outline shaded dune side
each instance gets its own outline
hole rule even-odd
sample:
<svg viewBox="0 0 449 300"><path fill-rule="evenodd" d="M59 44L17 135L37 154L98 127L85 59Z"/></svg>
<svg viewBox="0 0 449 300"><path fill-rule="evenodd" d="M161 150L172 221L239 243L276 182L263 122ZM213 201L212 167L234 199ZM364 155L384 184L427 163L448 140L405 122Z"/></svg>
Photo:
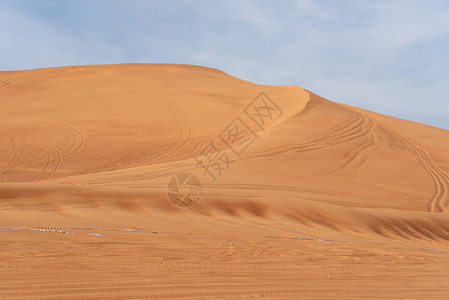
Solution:
<svg viewBox="0 0 449 300"><path fill-rule="evenodd" d="M345 207L303 199L295 199L295 192L283 197L261 196L256 198L252 197L223 195L211 197L209 201L198 202L192 207L186 209L172 205L166 198L166 193L160 190L164 187L153 187L149 189L122 190L117 189L81 187L49 184L17 184L9 183L2 187L2 206L6 209L13 210L17 209L33 211L52 211L73 217L80 208L105 209L116 209L149 216L165 216L164 218L178 217L188 220L199 214L220 221L224 217L239 220L255 220L259 219L266 224L288 224L292 222L311 228L322 228L361 237L379 237L396 240L425 241L449 241L449 225L447 216L443 214L435 214L424 212L416 212L382 209L374 209ZM291 237L297 233L293 229Z"/></svg>

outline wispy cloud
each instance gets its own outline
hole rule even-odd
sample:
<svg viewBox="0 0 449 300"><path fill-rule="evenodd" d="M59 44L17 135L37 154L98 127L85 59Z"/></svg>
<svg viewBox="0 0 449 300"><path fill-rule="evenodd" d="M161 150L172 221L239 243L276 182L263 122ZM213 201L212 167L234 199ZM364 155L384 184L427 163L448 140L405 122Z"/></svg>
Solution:
<svg viewBox="0 0 449 300"><path fill-rule="evenodd" d="M331 99L405 118L449 128L449 112L447 96L449 89L449 1L439 0L381 0L377 1L341 0L248 0L244 1L232 0L213 1L201 0L132 1L104 0L31 1L6 1L0 3L0 70L79 64L132 62L163 62L199 64L221 69L235 76L258 83L271 84L298 84Z"/></svg>
<svg viewBox="0 0 449 300"><path fill-rule="evenodd" d="M72 37L65 34L58 29L49 25L42 20L29 18L11 10L3 9L0 12L0 39L2 42L0 45L0 55L2 58L0 65L0 69L22 69L60 65L64 65L77 64L81 62L88 64L98 63L104 61L104 58L121 57L121 50L111 45L104 42L96 36Z"/></svg>

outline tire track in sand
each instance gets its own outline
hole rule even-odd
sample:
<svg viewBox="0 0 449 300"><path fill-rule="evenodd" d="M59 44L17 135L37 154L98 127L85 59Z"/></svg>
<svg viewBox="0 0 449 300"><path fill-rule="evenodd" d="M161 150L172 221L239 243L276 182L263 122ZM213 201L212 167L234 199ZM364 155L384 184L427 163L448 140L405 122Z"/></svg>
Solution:
<svg viewBox="0 0 449 300"><path fill-rule="evenodd" d="M23 150L17 149L18 148L16 144L14 142L14 138L10 138L12 147L10 156L9 156L7 161L6 161L5 165L1 171L1 172L6 180L6 176L16 164L18 160L22 155L23 154Z"/></svg>
<svg viewBox="0 0 449 300"><path fill-rule="evenodd" d="M365 117L371 119L374 123L401 142L405 145L410 152L431 177L434 184L435 189L434 193L428 203L428 210L431 212L446 212L449 204L448 194L449 188L449 175L443 170L437 164L424 149L412 140L366 114ZM355 108L351 108L349 109L359 110Z"/></svg>
<svg viewBox="0 0 449 300"><path fill-rule="evenodd" d="M381 148L382 144L378 141L379 137L374 133L369 136L369 142L356 148L347 155L344 159L343 163L338 167L329 172L335 172L339 170L343 169L347 167L352 167L353 171L358 169L367 162L371 154L374 153Z"/></svg>
<svg viewBox="0 0 449 300"><path fill-rule="evenodd" d="M368 136L370 136L375 126L374 122L363 115L355 111L351 111L351 116L346 120L334 127L327 130L311 136L301 143L295 143L287 146L264 152L260 152L256 154L248 156L247 159L251 159L275 156L287 153L316 151L339 144L350 142L354 140ZM364 145L356 152L358 153L363 151Z"/></svg>
<svg viewBox="0 0 449 300"><path fill-rule="evenodd" d="M294 151L298 151L301 152L319 150L328 147L343 143L349 142L359 138L364 137L370 134L374 127L374 123L370 120L363 116L362 114L356 113L354 117L351 117L352 121L345 123L343 127L338 127L333 129L328 132L321 133L314 137L303 143L297 144L292 147Z"/></svg>
<svg viewBox="0 0 449 300"><path fill-rule="evenodd" d="M46 74L46 76L41 77L35 80L30 83L26 84L26 87L19 89L16 91L11 95L4 97L0 99L0 105L8 101L9 100L29 91L36 87L37 85L50 79L52 79L52 77L47 77L50 75L54 75L65 72L66 70L64 67L63 69L55 71L50 74ZM23 80L25 78L18 78L16 79L6 79L1 82L0 88L4 88L7 87L17 81Z"/></svg>
<svg viewBox="0 0 449 300"><path fill-rule="evenodd" d="M175 121L179 130L179 134L175 142L170 145L168 149L162 149L150 160L170 159L174 157L181 149L185 147L192 137L194 132L197 132L201 141L192 147L192 149L197 156L201 153L201 149L207 146L209 142L214 142L214 138L201 124L186 117L186 114L175 101L171 98L169 89L166 89L163 97L168 107L170 114Z"/></svg>
<svg viewBox="0 0 449 300"><path fill-rule="evenodd" d="M63 125L58 128L62 129L63 137L62 142L58 143L55 140L54 143L38 141L18 141L15 137L11 138L11 142L12 148L11 153L3 168L0 172L7 181L11 181L18 177L23 171L25 169L29 167L35 167L43 164L44 166L41 172L32 180L38 180L47 173L46 179L50 179L59 168L61 165L64 159L78 152L84 147L85 141L85 137L82 131L68 125ZM26 149L30 149L29 146L36 149L24 155ZM43 152L45 154L45 158L40 157Z"/></svg>
<svg viewBox="0 0 449 300"><path fill-rule="evenodd" d="M46 179L50 179L59 168L62 162L62 154L59 149L52 145L45 143L38 142L34 141L24 141L20 143L26 146L27 145L34 147L38 149L35 154L32 158L24 162L25 165L20 168L23 170L17 170L14 175L8 177L9 180L12 181L18 176L22 174L24 169L30 167L38 165L42 164L37 159L41 153L44 153L46 157L42 162L43 166L38 173L31 181L35 181L41 179L42 176L46 175ZM5 175L9 174L14 166L11 166L11 170L6 173ZM19 160L16 165L21 163Z"/></svg>
<svg viewBox="0 0 449 300"><path fill-rule="evenodd" d="M185 120L183 120L176 108L176 104L172 101L168 95L164 92L162 95L165 102L168 108L170 115L175 122L178 129L178 134L175 141L168 145L168 147L162 147L157 151L153 153L148 158L144 160L140 163L145 164L150 162L170 160L177 152L187 144L190 139L192 135L192 129ZM148 155L144 149L139 152L134 153L133 158L140 159Z"/></svg>
<svg viewBox="0 0 449 300"><path fill-rule="evenodd" d="M60 126L62 130L65 137L61 146L60 145L61 152L64 158L69 157L81 151L84 146L86 141L85 134L79 129L75 127L68 125L64 124ZM70 144L69 145L66 150L66 145Z"/></svg>
<svg viewBox="0 0 449 300"><path fill-rule="evenodd" d="M192 147L195 152L197 157L198 156L199 156L204 148L210 144L208 143L215 142L214 136L201 124L193 119L187 117L187 113L183 110L180 107L175 101L171 100L172 104L172 106L176 111L177 113L190 128L198 133L201 140L202 141Z"/></svg>
<svg viewBox="0 0 449 300"><path fill-rule="evenodd" d="M156 151L151 151L152 148L144 147L140 147L140 150L136 151L131 155L127 156L127 164L132 164L134 161L134 164L139 163L138 165L145 165L149 163L155 162L159 162L164 160L168 160L174 156L178 150L185 146L190 139L192 134L192 130L185 121L183 121L176 108L176 104L172 101L168 94L168 90L167 90L161 94L168 108L170 115L175 122L178 129L178 134L175 140L167 145L167 147L162 147ZM150 150L151 152L149 156L148 153Z"/></svg>

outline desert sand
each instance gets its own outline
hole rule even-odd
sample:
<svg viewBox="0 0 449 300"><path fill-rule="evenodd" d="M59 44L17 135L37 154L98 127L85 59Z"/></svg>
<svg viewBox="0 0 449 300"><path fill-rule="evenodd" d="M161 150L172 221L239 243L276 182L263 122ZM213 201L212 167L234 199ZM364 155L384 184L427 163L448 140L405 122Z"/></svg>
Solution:
<svg viewBox="0 0 449 300"><path fill-rule="evenodd" d="M0 72L0 298L34 299L173 298L209 299L266 298L290 299L356 298L449 299L449 131L376 113L330 101L300 87L260 85L238 79L215 69L188 65L156 64L120 64L80 66ZM176 175L186 173L195 175L201 185L182 185L182 190L171 192L167 185ZM182 198L177 204L170 195Z"/></svg>

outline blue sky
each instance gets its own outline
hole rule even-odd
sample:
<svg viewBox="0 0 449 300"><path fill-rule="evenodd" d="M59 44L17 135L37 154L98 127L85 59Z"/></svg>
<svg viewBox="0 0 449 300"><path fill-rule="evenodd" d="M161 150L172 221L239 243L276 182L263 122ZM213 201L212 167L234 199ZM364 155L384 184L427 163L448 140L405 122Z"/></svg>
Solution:
<svg viewBox="0 0 449 300"><path fill-rule="evenodd" d="M411 120L449 129L449 0L380 0L372 1L350 0L164 0L154 1L74 0L0 0L0 70L11 70L70 65L133 62L151 63L156 62L196 64L220 69L234 76L260 84L299 85L332 100Z"/></svg>

